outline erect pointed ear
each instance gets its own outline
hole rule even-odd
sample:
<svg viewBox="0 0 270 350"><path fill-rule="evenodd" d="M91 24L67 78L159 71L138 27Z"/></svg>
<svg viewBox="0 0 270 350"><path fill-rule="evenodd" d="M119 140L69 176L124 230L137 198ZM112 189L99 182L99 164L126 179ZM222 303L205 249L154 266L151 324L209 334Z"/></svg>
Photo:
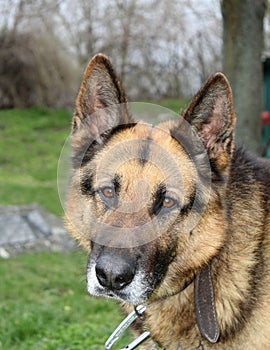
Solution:
<svg viewBox="0 0 270 350"><path fill-rule="evenodd" d="M81 127L86 118L88 119L87 124L91 124L91 134L97 139L99 139L100 134L109 129L120 124L128 123L130 118L127 105L127 100L123 89L108 58L101 54L97 54L89 63L84 73L83 80L80 87L76 102L76 108L72 123L72 131L74 132Z"/></svg>
<svg viewBox="0 0 270 350"><path fill-rule="evenodd" d="M232 93L228 80L223 74L218 72L212 75L208 80L201 88L191 101L187 108L183 111L182 116L192 127L200 137L207 152L211 163L215 162L215 166L221 169L227 166L232 154L234 143L234 129L236 120L233 106Z"/></svg>

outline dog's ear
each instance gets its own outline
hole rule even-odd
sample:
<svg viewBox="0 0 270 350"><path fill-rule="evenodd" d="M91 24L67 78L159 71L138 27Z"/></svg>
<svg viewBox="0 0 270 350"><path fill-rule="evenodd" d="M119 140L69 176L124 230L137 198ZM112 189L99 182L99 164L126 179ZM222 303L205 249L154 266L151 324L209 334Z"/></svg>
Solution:
<svg viewBox="0 0 270 350"><path fill-rule="evenodd" d="M222 168L227 166L232 154L234 143L234 129L236 120L233 106L232 93L228 80L223 74L218 72L212 75L208 80L201 88L191 101L187 108L183 111L182 116L192 127L200 137L207 152L211 163L215 162L217 166Z"/></svg>
<svg viewBox="0 0 270 350"><path fill-rule="evenodd" d="M84 73L83 79L80 87L76 102L76 107L72 123L72 130L74 134L84 123L87 120L86 124L91 125L91 132L93 137L99 140L99 135L105 131L118 125L128 123L130 118L127 104L127 100L123 89L108 58L101 54L97 54L89 63Z"/></svg>

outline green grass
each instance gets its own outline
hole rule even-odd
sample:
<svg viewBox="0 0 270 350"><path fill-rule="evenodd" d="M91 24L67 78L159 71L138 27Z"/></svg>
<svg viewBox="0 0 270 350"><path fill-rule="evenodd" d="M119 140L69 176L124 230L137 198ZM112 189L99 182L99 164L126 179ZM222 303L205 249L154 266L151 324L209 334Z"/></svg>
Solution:
<svg viewBox="0 0 270 350"><path fill-rule="evenodd" d="M180 114L185 107L186 107L188 102L187 100L171 99L164 99L156 102L153 103L155 103L162 106L167 108L171 110L180 115Z"/></svg>
<svg viewBox="0 0 270 350"><path fill-rule="evenodd" d="M1 277L0 290L0 350L7 350L97 350L102 349L107 338L124 317L112 301L107 301L91 297L86 293L85 272L86 258L84 254L76 253L64 255L58 254L40 253L31 255L26 254L16 258L0 262L0 273ZM126 335L116 348L124 347L130 339Z"/></svg>
<svg viewBox="0 0 270 350"><path fill-rule="evenodd" d="M57 164L59 156L65 140L69 133L69 127L71 120L71 115L67 112L62 110L58 111L54 111L46 109L37 108L26 110L14 110L0 111L0 204L27 204L35 202L39 203L46 209L53 213L60 215L62 211L60 203L58 199L56 176Z"/></svg>

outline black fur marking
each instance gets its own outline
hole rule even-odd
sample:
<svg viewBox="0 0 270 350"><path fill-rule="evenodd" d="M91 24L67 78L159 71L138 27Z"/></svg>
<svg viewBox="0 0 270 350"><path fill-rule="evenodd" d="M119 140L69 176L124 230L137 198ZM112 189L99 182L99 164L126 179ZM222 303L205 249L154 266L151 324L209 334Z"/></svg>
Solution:
<svg viewBox="0 0 270 350"><path fill-rule="evenodd" d="M94 141L88 148L82 161L82 166L89 162L97 152L99 152L108 142L112 137L116 135L120 132L124 130L129 129L135 126L137 124L135 123L130 123L128 124L121 124L107 131L100 136L101 140L102 140L102 144L98 144L98 142Z"/></svg>
<svg viewBox="0 0 270 350"><path fill-rule="evenodd" d="M196 195L196 189L194 189L194 190L190 197L189 203L185 204L181 209L181 214L184 215L188 213L193 207L195 201ZM200 206L199 204L198 207Z"/></svg>
<svg viewBox="0 0 270 350"><path fill-rule="evenodd" d="M83 195L92 195L94 194L93 185L93 175L91 174L87 174L82 178L81 185L81 191Z"/></svg>
<svg viewBox="0 0 270 350"><path fill-rule="evenodd" d="M81 150L80 155L81 153L81 162L79 166L82 167L86 164L92 159L94 155L102 149L105 144L106 140L104 143L100 144L95 140L88 146L88 148L84 151L85 150ZM76 156L77 157L78 153Z"/></svg>
<svg viewBox="0 0 270 350"><path fill-rule="evenodd" d="M113 182L115 190L116 195L119 195L120 190L121 186L121 179L119 175L117 174L115 174L115 178L114 176Z"/></svg>
<svg viewBox="0 0 270 350"><path fill-rule="evenodd" d="M214 160L213 159L209 159L212 173L212 181L217 184L218 183L222 184L225 183L225 179L224 177L219 171Z"/></svg>
<svg viewBox="0 0 270 350"><path fill-rule="evenodd" d="M165 186L164 184L160 184L158 187L154 196L153 204L150 210L150 214L151 216L156 215L158 215L160 211L162 208L162 204L165 196L166 190Z"/></svg>
<svg viewBox="0 0 270 350"><path fill-rule="evenodd" d="M150 149L150 145L151 141L148 137L145 142L144 141L138 157L139 161L139 162L142 166L143 165L147 163L149 159Z"/></svg>
<svg viewBox="0 0 270 350"><path fill-rule="evenodd" d="M256 157L256 156L250 153L243 148L241 147L237 147L234 151L232 162L233 163L232 167L233 169L234 164L243 168L243 171L247 172L246 169L251 170L253 174L254 172L255 179L262 183L267 183L269 186L266 187L265 190L270 190L270 162L269 160L268 167L263 163L262 164L263 160L265 163L266 159ZM239 175L240 179L243 175L239 171L239 174L235 174L235 176ZM270 193L270 191L267 192Z"/></svg>
<svg viewBox="0 0 270 350"><path fill-rule="evenodd" d="M124 130L132 128L137 124L135 123L130 123L128 124L123 124L119 125L104 133L100 135L100 139L102 140L102 143L97 142L96 140L92 140L90 139L85 141L85 143L78 151L73 154L72 159L72 163L74 168L77 169L84 166L90 161L91 161L96 154L103 149L103 148L113 136Z"/></svg>
<svg viewBox="0 0 270 350"><path fill-rule="evenodd" d="M105 133L101 135L105 138L107 142L112 136L114 136L120 132L121 132L125 130L130 129L136 126L138 124L135 122L129 122L131 123L120 124L114 127Z"/></svg>

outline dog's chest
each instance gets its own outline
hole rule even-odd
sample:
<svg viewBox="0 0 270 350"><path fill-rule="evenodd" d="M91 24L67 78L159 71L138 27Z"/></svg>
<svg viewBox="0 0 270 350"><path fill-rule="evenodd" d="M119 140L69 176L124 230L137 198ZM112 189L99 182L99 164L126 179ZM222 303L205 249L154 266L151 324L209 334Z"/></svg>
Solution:
<svg viewBox="0 0 270 350"><path fill-rule="evenodd" d="M193 293L190 287L189 290L183 294L180 299L179 295L168 298L170 299L165 300L160 303L156 303L150 307L146 315L145 324L147 328L149 328L152 338L164 349L168 350L197 349L207 349L205 346L196 322L196 318L194 308Z"/></svg>

